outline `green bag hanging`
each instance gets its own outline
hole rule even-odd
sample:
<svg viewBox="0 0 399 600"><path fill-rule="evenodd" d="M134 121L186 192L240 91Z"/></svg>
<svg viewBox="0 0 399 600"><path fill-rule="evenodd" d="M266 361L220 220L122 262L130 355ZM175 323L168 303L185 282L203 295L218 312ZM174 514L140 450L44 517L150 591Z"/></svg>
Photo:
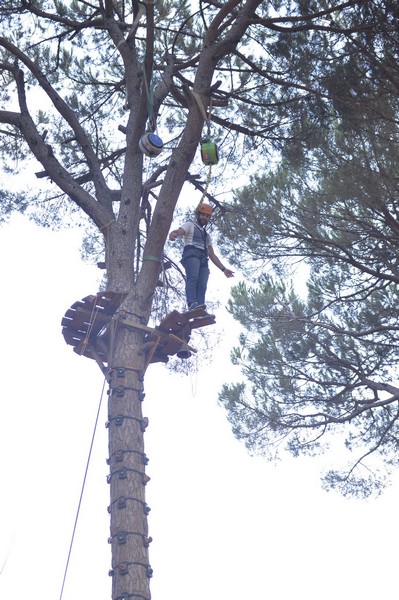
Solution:
<svg viewBox="0 0 399 600"><path fill-rule="evenodd" d="M201 140L201 156L202 160L205 165L213 165L217 164L219 159L218 155L218 151L216 143L208 139Z"/></svg>

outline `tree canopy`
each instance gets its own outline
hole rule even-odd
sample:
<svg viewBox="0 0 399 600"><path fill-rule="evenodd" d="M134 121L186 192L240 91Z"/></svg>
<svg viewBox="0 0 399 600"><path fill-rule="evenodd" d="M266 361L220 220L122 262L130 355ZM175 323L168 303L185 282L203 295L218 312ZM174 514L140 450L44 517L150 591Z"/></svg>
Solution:
<svg viewBox="0 0 399 600"><path fill-rule="evenodd" d="M399 357L397 336L399 291L398 252L399 211L398 164L398 63L399 41L396 28L397 6L386 2L367 7L374 15L376 30L350 35L340 49L341 60L328 61L316 75L321 83L321 97L306 116L308 135L281 145L281 160L266 173L254 176L250 184L235 195L231 216L224 229L225 247L238 265L250 265L252 274L266 269L253 286L243 283L234 288L229 309L245 328L232 361L242 365L248 382L224 386L220 399L227 410L235 432L254 451L274 456L280 447L295 455L321 453L341 439L352 454L347 466L335 458L333 468L325 473L324 485L350 495L365 496L382 490L398 460L398 414L399 386L396 373Z"/></svg>
<svg viewBox="0 0 399 600"><path fill-rule="evenodd" d="M208 197L217 209L216 218L225 212L230 197L231 181L241 181L248 173L272 161L288 139L294 148L296 139L312 139L307 114L317 119L326 109L328 93L323 67L337 75L331 64L345 62L347 40L357 40L384 26L384 3L351 0L344 2L231 1L222 6L217 3L153 2L26 0L6 0L0 9L2 28L0 39L2 84L0 120L2 124L2 166L13 174L30 159L32 180L35 171L37 184L3 192L2 216L16 209L26 211L45 224L67 223L76 211L78 221L87 216L85 228L92 233L98 255L104 254L107 289L131 290L141 275L149 283L144 302L147 314L163 261L164 244L179 196L186 183L192 198ZM208 189L206 173L197 152L202 137L215 137L224 158L214 172L215 189ZM140 152L139 143L146 131L158 133L164 141L163 153L150 161ZM155 257L157 261L142 261L144 255ZM40 164L36 170L32 157Z"/></svg>

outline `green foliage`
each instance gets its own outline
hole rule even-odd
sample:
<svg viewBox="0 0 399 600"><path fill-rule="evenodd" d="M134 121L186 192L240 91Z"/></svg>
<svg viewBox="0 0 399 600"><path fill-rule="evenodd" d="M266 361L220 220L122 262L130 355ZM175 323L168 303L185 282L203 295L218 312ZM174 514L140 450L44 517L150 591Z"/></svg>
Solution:
<svg viewBox="0 0 399 600"><path fill-rule="evenodd" d="M398 269L399 191L398 69L399 39L394 23L397 7L392 3L368 3L339 16L348 28L361 13L365 23L375 22L375 29L342 37L338 47L317 31L313 35L316 47L303 37L297 53L287 40L275 39L286 67L295 63L306 81L317 79L321 94L308 102L293 104L286 138L279 144L280 160L268 170L253 177L250 184L237 191L220 238L231 260L249 276L265 270L252 286L247 283L234 287L228 308L245 330L231 359L241 366L247 382L224 386L220 396L236 435L252 450L274 458L277 451L288 451L294 455L323 452L340 441L354 457L348 467L330 469L324 476L325 488L335 488L347 495L364 496L381 492L392 468L398 466L399 427L398 422L399 387L396 374L399 364L398 326L399 318L399 273ZM315 69L308 66L321 57L322 46L325 60Z"/></svg>
<svg viewBox="0 0 399 600"><path fill-rule="evenodd" d="M33 109L38 105L47 122L47 143L59 151L63 167L76 177L85 179L87 192L96 193L90 182L90 166L70 121L48 94L50 85L78 118L97 157L107 185L119 188L124 176L125 140L118 127L126 127L128 109L138 111L143 86L154 93L154 103L149 102L150 122L154 119L161 132L171 136L166 145L167 152L160 159L165 166L184 129L190 97L201 55L208 51L203 41L220 9L212 5L193 7L185 0L159 2L154 13L153 48L147 48L146 20L138 12L138 6L123 2L108 3L114 11L108 21L103 2L53 1L25 2L10 0L0 7L2 21L1 36L16 47L2 45L3 76L8 82L2 89L3 100L16 95L11 65L16 57L30 87L28 101L36 126L41 122ZM277 2L269 3L256 2L243 7L248 23L241 36L237 37L236 12L222 19L217 40L218 48L211 57L216 69L214 79L215 87L211 95L212 119L220 130L214 135L222 140L224 157L246 169L253 163L253 150L258 153L257 161L267 162L272 147L281 153L283 139L291 138L289 156L301 155L297 142L304 137L316 147L319 142L315 127L323 117L325 108L320 94L321 84L327 90L334 82L320 82L319 74L329 51L332 60L346 60L345 27L340 31L328 30L324 17L315 16L326 8L325 3ZM365 30L367 12L362 2L354 2L351 9L328 8L327 13L337 19L347 17L350 27L358 19L361 32ZM152 79L148 81L139 73L150 56L153 61ZM37 74L25 61L24 56L38 67L47 81L38 83ZM129 41L130 57L120 49L121 36ZM18 151L22 160L27 149L21 135ZM135 63L140 78L133 82L131 69ZM46 200L49 207L55 190L50 187ZM264 157L259 155L260 150L266 150ZM131 29L134 20L138 28ZM321 115L314 121L317 110ZM127 106L128 87L130 99Z"/></svg>
<svg viewBox="0 0 399 600"><path fill-rule="evenodd" d="M282 282L262 275L256 288L241 283L233 289L229 309L246 330L240 339L240 346L233 351L233 363L240 365L251 388L241 384L225 385L219 398L227 410L235 433L252 450L274 458L277 446L294 454L312 454L328 447L333 436L347 424L347 447L365 454L371 445L388 463L397 465L397 399L399 392L394 384L386 385L399 365L398 323L399 286L372 285L366 280L350 290L351 268L345 267L330 269L326 266L324 270L311 271L306 301ZM328 481L346 481L345 493L351 493L352 467L350 476L329 476ZM372 491L370 480L363 490L366 495ZM382 483L376 479L376 490ZM359 477L355 468L352 475Z"/></svg>
<svg viewBox="0 0 399 600"><path fill-rule="evenodd" d="M0 202L2 209L0 215L0 223L7 222L13 212L25 213L29 205L29 199L22 193L13 193L7 190L2 189L0 192Z"/></svg>

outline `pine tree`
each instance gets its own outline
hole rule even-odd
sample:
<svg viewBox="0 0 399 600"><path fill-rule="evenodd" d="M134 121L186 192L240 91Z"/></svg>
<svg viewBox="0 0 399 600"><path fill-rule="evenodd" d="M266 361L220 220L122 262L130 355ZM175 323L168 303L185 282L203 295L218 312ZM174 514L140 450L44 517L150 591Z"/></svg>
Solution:
<svg viewBox="0 0 399 600"><path fill-rule="evenodd" d="M339 435L355 456L347 467L333 469L324 475L324 486L340 489L344 494L364 496L382 490L397 459L398 420L397 409L399 390L396 379L398 359L397 329L399 292L398 253L398 74L397 63L399 43L394 21L398 8L388 2L367 7L378 26L375 31L347 37L343 59L328 62L318 76L323 91L294 140L294 125L290 141L281 143L280 161L267 172L253 178L252 183L237 194L229 223L225 223L224 240L237 264L252 265L253 274L260 266L265 271L253 285L240 284L233 292L230 310L246 329L233 356L234 363L242 364L249 384L226 385L219 398L226 407L236 435L244 439L249 448L273 456L277 445L296 455L323 452Z"/></svg>

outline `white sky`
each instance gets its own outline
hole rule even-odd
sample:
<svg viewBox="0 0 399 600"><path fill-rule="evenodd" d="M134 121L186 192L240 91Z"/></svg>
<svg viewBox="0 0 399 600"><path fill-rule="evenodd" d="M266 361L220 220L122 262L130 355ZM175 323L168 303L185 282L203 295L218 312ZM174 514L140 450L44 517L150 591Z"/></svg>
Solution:
<svg viewBox="0 0 399 600"><path fill-rule="evenodd" d="M217 404L217 392L231 374L229 351L236 339L226 334L233 329L222 308L217 310L217 326L224 335L210 364L181 376L169 373L163 365L151 365L146 374L144 413L151 420L145 436L150 482L146 487L151 537L150 560L154 573L151 583L153 600L215 600L221 597L231 600L317 600L395 598L397 594L397 557L392 548L399 536L397 512L399 480L378 500L354 501L320 490L319 472L324 460L288 460L276 466L248 455L241 443L234 439L222 409ZM54 233L40 229L18 216L0 230L0 250L3 286L0 299L2 372L0 459L2 481L0 507L0 596L1 600L59 600L60 592L90 444L104 379L95 362L76 355L62 339L60 321L71 303L97 291L100 271L83 264L79 256L80 234L76 231ZM110 600L110 557L108 513L106 399L105 395L62 600ZM212 268L209 297L226 296L231 283Z"/></svg>

